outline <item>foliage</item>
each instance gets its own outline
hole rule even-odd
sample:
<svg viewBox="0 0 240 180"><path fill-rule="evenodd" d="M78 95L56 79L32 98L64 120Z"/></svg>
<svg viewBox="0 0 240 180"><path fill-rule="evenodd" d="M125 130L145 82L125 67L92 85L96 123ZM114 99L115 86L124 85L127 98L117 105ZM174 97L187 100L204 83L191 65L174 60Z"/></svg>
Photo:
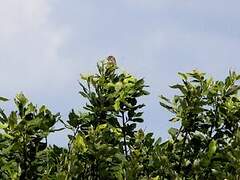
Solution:
<svg viewBox="0 0 240 180"><path fill-rule="evenodd" d="M78 157L73 158L77 161L83 161L86 163L84 168L84 174L80 175L83 179L88 176L93 178L98 177L102 179L122 179L128 175L126 163L129 159L132 142L134 138L135 129L137 124L143 122L142 116L142 112L139 111L145 104L138 104L137 98L148 94L148 92L144 90L144 79L138 79L127 73L118 73L116 64L110 64L104 61L98 64L98 74L86 76L82 75L82 80L86 82L86 86L80 82L82 89L79 93L88 100L88 103L84 106L85 112L77 114L73 109L69 116L68 127L74 131L74 135L70 137L71 141L70 146L71 155L78 153ZM79 151L79 142L84 150ZM80 155L83 151L86 154ZM77 145L78 151L75 151ZM89 159L88 155L92 158L93 159ZM78 167L74 164L74 168ZM76 174L80 174L78 170ZM71 172L72 176L75 172ZM85 163L81 163L81 166Z"/></svg>
<svg viewBox="0 0 240 180"><path fill-rule="evenodd" d="M139 79L125 72L120 72L116 64L107 60L99 63L97 67L98 73L91 75L81 75L82 82L79 82L81 89L79 93L87 102L81 111L71 110L67 121L60 120L60 113L54 114L44 106L38 107L29 102L27 98L20 92L14 100L17 109L7 114L0 108L0 179L58 179L63 180L86 179L90 180L113 179L143 180L180 179L240 179L240 99L238 82L240 78L235 72L231 72L224 81L215 81L204 74L195 70L189 73L179 73L182 83L170 87L180 91L171 100L163 96L160 97L160 105L174 114L170 121L179 123L179 128L170 128L168 132L171 137L162 143L161 138L155 139L153 133L147 133L137 128L138 124L143 122L143 110L144 104L139 103L140 98L149 94L146 90L146 86L143 79ZM68 135L69 139L68 147L60 147L48 144L47 139L49 134L62 129L69 129L72 133ZM66 128L56 129L54 127L59 120ZM0 97L1 103L7 103L8 98Z"/></svg>
<svg viewBox="0 0 240 180"><path fill-rule="evenodd" d="M192 73L180 74L183 83L172 86L172 88L180 90L181 94L174 97L172 101L162 96L160 104L175 114L174 117L170 120L175 122L180 121L181 127L178 129L171 128L169 131L172 139L167 142L171 149L170 153L167 153L168 159L171 162L172 168L180 177L186 177L190 179L201 179L205 178L212 179L232 179L240 174L240 166L239 162L240 158L239 143L239 137L240 123L239 119L240 115L240 98L238 95L238 91L240 88L236 83L240 78L240 76L233 72L223 81L214 81L205 77L204 74L194 70Z"/></svg>
<svg viewBox="0 0 240 180"><path fill-rule="evenodd" d="M0 125L1 129L0 155L1 159L0 160L1 166L0 171L1 171L0 175L1 179L33 179L40 178L46 171L43 170L43 167L46 163L46 159L43 159L42 154L47 148L47 137L49 133L54 132L53 126L58 120L59 114L54 115L44 106L40 107L39 109L31 103L28 103L28 99L21 93L16 96L14 101L17 107L17 111L12 111L8 117L5 114L1 109Z"/></svg>

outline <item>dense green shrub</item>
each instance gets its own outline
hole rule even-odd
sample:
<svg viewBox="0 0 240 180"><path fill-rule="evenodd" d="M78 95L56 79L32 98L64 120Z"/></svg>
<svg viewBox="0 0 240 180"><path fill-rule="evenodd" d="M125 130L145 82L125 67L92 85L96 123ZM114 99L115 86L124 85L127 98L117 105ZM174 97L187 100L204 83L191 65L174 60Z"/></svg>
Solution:
<svg viewBox="0 0 240 180"><path fill-rule="evenodd" d="M161 95L160 105L174 114L170 121L180 123L179 128L169 128L170 138L163 143L160 139L155 139L153 133L146 133L141 129L137 129L137 124L143 122L143 110L144 104L139 103L139 98L149 94L146 90L146 86L143 79L139 79L128 73L119 71L115 62L103 61L97 65L98 73L91 75L82 75L80 95L88 101L81 111L71 110L68 121L60 120L60 114L54 114L44 106L38 108L27 100L25 96L21 93L17 95L14 101L16 105L16 111L12 111L9 115L5 114L4 110L0 108L0 179L61 179L65 180L84 179L93 180L104 179L124 179L131 180L140 179L144 180L150 179L154 180L167 179L239 179L240 173L240 97L238 93L240 87L237 83L240 76L233 72L223 81L216 81L195 70L190 73L179 73L182 83L171 86L171 88L179 90L178 94L171 100ZM49 134L62 129L69 129L72 133L68 135L69 139L68 147L59 147L55 145L48 145L47 138ZM60 121L65 127L60 129L54 129L55 124ZM0 97L0 101L7 101L5 97Z"/></svg>

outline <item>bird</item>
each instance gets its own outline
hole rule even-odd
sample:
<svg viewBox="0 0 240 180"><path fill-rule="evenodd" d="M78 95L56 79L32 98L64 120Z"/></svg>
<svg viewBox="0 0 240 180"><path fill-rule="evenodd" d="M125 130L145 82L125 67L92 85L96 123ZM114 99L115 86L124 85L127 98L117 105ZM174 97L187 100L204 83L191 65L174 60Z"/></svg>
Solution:
<svg viewBox="0 0 240 180"><path fill-rule="evenodd" d="M116 58L113 56L108 56L107 59L107 63L110 65L116 65Z"/></svg>

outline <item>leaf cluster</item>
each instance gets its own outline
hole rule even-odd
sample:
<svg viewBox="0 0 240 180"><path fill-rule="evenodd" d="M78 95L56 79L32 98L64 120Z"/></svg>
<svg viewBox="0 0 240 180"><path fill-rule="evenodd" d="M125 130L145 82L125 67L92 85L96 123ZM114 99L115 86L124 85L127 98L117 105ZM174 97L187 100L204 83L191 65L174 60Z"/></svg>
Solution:
<svg viewBox="0 0 240 180"><path fill-rule="evenodd" d="M239 83L240 75L231 71L224 81L215 81L204 74L195 70L189 73L179 73L182 82L169 87L179 91L172 99L160 95L160 105L172 113L171 122L179 124L178 128L172 128L168 130L169 138L162 143L161 138L156 139L153 133L147 133L136 126L144 121L142 109L145 105L140 102L141 97L149 94L146 90L144 79L139 79L128 73L119 71L117 64L104 61L97 64L97 74L81 75L79 95L87 101L82 110L71 110L67 120L62 120L59 113L54 114L45 106L38 107L30 102L22 93L18 94L14 100L17 109L7 114L0 107L0 179L18 179L23 180L27 179L88 180L135 180L196 179L240 179L240 108ZM48 134L65 129L70 130L68 147L61 147L48 144ZM62 124L63 128L55 129L58 122ZM6 103L7 98L0 97L1 103Z"/></svg>

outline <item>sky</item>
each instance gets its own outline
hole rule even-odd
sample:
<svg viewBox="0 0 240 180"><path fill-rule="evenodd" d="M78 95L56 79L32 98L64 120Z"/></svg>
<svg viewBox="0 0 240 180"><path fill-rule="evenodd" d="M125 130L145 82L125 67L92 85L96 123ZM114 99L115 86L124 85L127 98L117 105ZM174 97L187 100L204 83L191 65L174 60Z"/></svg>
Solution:
<svg viewBox="0 0 240 180"><path fill-rule="evenodd" d="M77 94L80 89L78 82L81 73L96 73L96 63L110 55L114 55L121 70L127 71L139 78L144 78L151 94L141 100L146 104L144 111L145 122L140 126L146 130L154 132L156 136L167 138L167 129L175 125L168 122L172 115L159 106L159 95L163 94L170 97L177 93L168 86L179 82L177 72L188 72L195 69L205 72L216 79L224 79L230 69L240 72L239 60L240 54L240 0L228 0L136 0L73 0L69 1L61 0L0 0L0 79L1 85L0 96L9 97L10 101L2 105L7 111L13 108L13 99L17 92L22 92L35 104L40 105L45 104L54 112L61 112L63 119L67 119L67 115L72 108L81 111L84 100ZM50 137L50 142L65 146L67 142L67 132L60 132Z"/></svg>

